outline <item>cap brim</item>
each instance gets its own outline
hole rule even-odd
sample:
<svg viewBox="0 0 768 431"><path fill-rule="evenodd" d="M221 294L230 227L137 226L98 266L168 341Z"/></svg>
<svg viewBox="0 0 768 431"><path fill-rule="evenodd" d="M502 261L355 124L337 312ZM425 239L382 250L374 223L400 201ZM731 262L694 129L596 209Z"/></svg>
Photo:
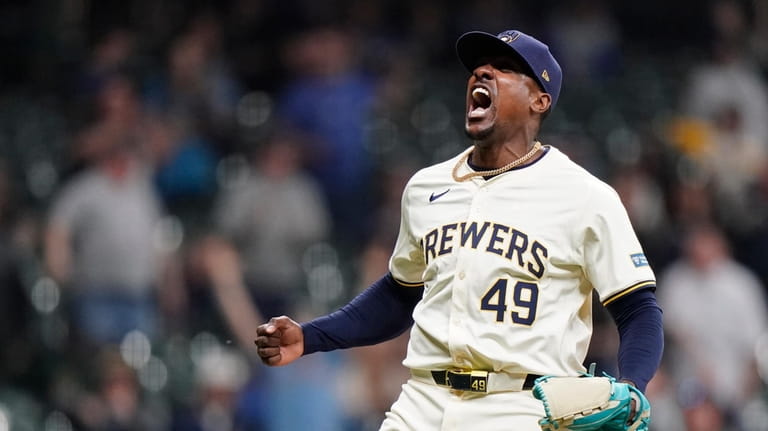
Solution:
<svg viewBox="0 0 768 431"><path fill-rule="evenodd" d="M538 79L536 78L527 62L515 49L492 34L479 31L474 31L463 34L457 41L456 46L457 56L466 69L471 73L479 64L481 59L486 58L490 58L501 55L514 56L522 61L522 63L528 69L527 74L532 77L538 84Z"/></svg>

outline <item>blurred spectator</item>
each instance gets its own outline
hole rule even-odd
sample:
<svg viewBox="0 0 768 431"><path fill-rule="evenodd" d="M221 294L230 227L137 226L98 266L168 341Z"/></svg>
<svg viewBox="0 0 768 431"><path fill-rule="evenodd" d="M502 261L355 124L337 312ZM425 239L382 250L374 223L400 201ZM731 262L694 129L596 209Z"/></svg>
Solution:
<svg viewBox="0 0 768 431"><path fill-rule="evenodd" d="M236 140L235 108L242 93L241 85L232 72L226 57L222 55L221 24L213 13L203 12L193 18L186 30L173 40L168 53L166 69L163 74L152 76L147 80L144 97L149 109L163 121L155 127L168 127L165 138L166 143L157 148L157 183L162 197L171 211L187 219L197 213L200 205L212 197L215 189L215 166L220 156L231 151Z"/></svg>
<svg viewBox="0 0 768 431"><path fill-rule="evenodd" d="M716 133L711 139L714 162L719 166L724 163L732 169L734 164L747 175L754 175L755 167L765 158L768 147L768 104L768 89L759 69L747 51L747 18L740 2L732 0L720 0L713 3L711 11L714 30L712 37L711 59L693 67L690 72L682 96L682 108L684 113L710 124ZM738 173L731 170L731 174Z"/></svg>
<svg viewBox="0 0 768 431"><path fill-rule="evenodd" d="M359 248L368 228L371 199L369 191L372 164L363 141L365 127L373 101L374 87L370 79L360 71L356 63L355 47L350 37L341 29L330 27L307 31L288 44L282 53L282 57L293 76L278 99L278 114L288 125L309 136L303 147L308 156L309 168L321 185L332 215L336 236L348 246Z"/></svg>
<svg viewBox="0 0 768 431"><path fill-rule="evenodd" d="M760 0L754 0L751 2L754 9L754 21L753 21L755 30L752 35L752 49L760 63L764 71L768 70L768 3Z"/></svg>
<svg viewBox="0 0 768 431"><path fill-rule="evenodd" d="M222 47L220 23L212 13L201 13L192 20L185 31L175 38L169 49L165 74L152 77L148 82L145 97L150 108L166 112L177 119L192 134L200 135L202 139L214 143L217 148L227 148L233 138L234 126L234 111L242 92L240 83L232 73L226 57L222 55Z"/></svg>
<svg viewBox="0 0 768 431"><path fill-rule="evenodd" d="M72 388L71 396L67 399L60 400L66 410L70 411L74 420L74 425L79 429L94 431L159 431L167 429L168 425L161 411L156 410L159 406L150 405L143 398L136 371L124 362L119 352L111 348L91 352L92 356L87 363L93 367L89 371L96 383L93 388L76 382Z"/></svg>
<svg viewBox="0 0 768 431"><path fill-rule="evenodd" d="M190 132L178 118L161 114L157 114L148 117L144 122L142 138L155 169L154 182L160 197L168 210L188 224L200 221L201 214L200 207L209 205L216 191L215 172L217 157L204 139Z"/></svg>
<svg viewBox="0 0 768 431"><path fill-rule="evenodd" d="M189 408L175 414L170 430L175 431L230 431L241 429L236 422L236 412L238 405L238 393L247 381L249 376L248 363L238 352L228 348L212 349L203 355L197 368L196 377L196 385L197 389L194 404Z"/></svg>
<svg viewBox="0 0 768 431"><path fill-rule="evenodd" d="M601 84L607 78L615 77L618 73L622 62L621 47L622 43L620 26L603 0L580 0L575 2L563 2L553 9L548 26L552 36L550 47L557 55L563 69L567 71L568 81L573 83L590 85Z"/></svg>
<svg viewBox="0 0 768 431"><path fill-rule="evenodd" d="M677 382L673 381L667 370L667 366L664 362L653 378L649 383L645 393L653 407L653 417L650 427L651 431L673 431L685 429L683 413L678 400Z"/></svg>
<svg viewBox="0 0 768 431"><path fill-rule="evenodd" d="M755 206L755 189L768 162L768 135L761 139L749 131L744 110L733 100L712 100L702 102L715 104L707 107L708 112L707 116L698 118L681 116L672 121L669 136L671 140L685 156L682 160L687 164L686 169L696 176L697 180L707 185L713 207L711 215L717 217L728 231L733 234L748 235L762 224L767 215L765 209ZM759 88L747 91L757 91L755 99L762 98ZM765 99L768 104L768 92ZM754 81L762 85L762 81Z"/></svg>
<svg viewBox="0 0 768 431"><path fill-rule="evenodd" d="M75 96L84 97L85 101L97 94L100 90L111 77L134 72L137 67L136 39L132 31L125 28L113 28L106 32L93 46L85 63L82 67L75 86L77 91Z"/></svg>
<svg viewBox="0 0 768 431"><path fill-rule="evenodd" d="M521 7L518 3L501 0L480 0L482 1L462 2L454 11L454 17L458 22L459 31L469 31L484 28L499 32L510 27L509 23L512 16L516 24L515 28L519 28L523 31L529 31L526 27L527 17L521 11Z"/></svg>
<svg viewBox="0 0 768 431"><path fill-rule="evenodd" d="M717 405L726 411L736 408L754 393L758 381L753 362L753 354L757 338L767 329L768 319L763 287L751 271L730 257L727 240L719 229L711 225L697 225L692 227L685 237L683 258L674 263L661 274L659 285L659 301L665 313L665 327L670 340L668 351L671 376L678 382L688 378L696 379Z"/></svg>
<svg viewBox="0 0 768 431"><path fill-rule="evenodd" d="M29 273L34 262L34 248L37 238L36 226L26 225L38 222L33 219L22 222L21 217L26 216L20 207L6 161L0 161L0 313L4 318L4 323L0 328L0 336L4 347L0 351L0 375L3 383L16 385L31 390L39 390L46 387L46 379L50 375L38 368L44 352L43 347L37 343L29 342L37 335L34 318L36 314L30 301L28 279L25 275Z"/></svg>
<svg viewBox="0 0 768 431"><path fill-rule="evenodd" d="M129 76L122 74L114 74L104 78L93 97L92 103L94 107L94 119L93 123L74 145L72 158L76 170L83 166L91 164L102 158L106 148L112 145L136 139L142 116L142 108L134 83Z"/></svg>
<svg viewBox="0 0 768 431"><path fill-rule="evenodd" d="M751 212L756 219L760 220L761 224L755 229L751 229L742 235L736 237L736 242L734 248L740 261L744 263L754 270L759 275L764 286L768 286L768 265L765 264L765 256L768 256L768 163L763 169L749 198L750 207L747 211Z"/></svg>
<svg viewBox="0 0 768 431"><path fill-rule="evenodd" d="M166 257L157 242L162 212L151 182L151 173L136 155L132 137L119 128L115 129L106 124L97 124L83 133L80 140L87 149L91 164L66 183L51 206L45 240L45 262L50 275L66 288L72 299L74 330L87 341L99 344L118 342L124 334L133 329L140 329L151 337L158 336L161 329L158 302L178 293L173 288L178 286L162 278Z"/></svg>
<svg viewBox="0 0 768 431"><path fill-rule="evenodd" d="M261 320L260 313L269 318L294 311L306 299L305 280L302 265L302 255L310 244L327 239L330 227L330 219L316 182L300 171L301 159L300 147L292 135L276 132L252 156L251 163L241 172L230 172L234 178L231 183L225 184L214 210L215 230L219 236L210 238L203 244L203 264L222 312L243 345L252 348L253 330Z"/></svg>
<svg viewBox="0 0 768 431"><path fill-rule="evenodd" d="M382 249L393 248L397 237L401 211L402 193L406 184L412 175L417 171L418 167L407 161L391 160L385 171L379 172L375 190L379 197L376 207L372 212L372 219L376 222L371 230L371 238L365 249ZM365 263L361 272L361 277L367 281L359 283L366 288L388 270L388 262L382 262L378 259L369 258L370 262ZM383 263L385 266L376 266Z"/></svg>
<svg viewBox="0 0 768 431"><path fill-rule="evenodd" d="M222 34L222 38L226 44L231 65L237 77L243 81L243 87L274 93L282 84L280 62L274 60L279 57L279 48L292 33L288 30L302 25L298 20L294 21L296 8L275 7L275 3L263 0L235 0L229 3L229 8Z"/></svg>
<svg viewBox="0 0 768 431"><path fill-rule="evenodd" d="M701 165L695 161L695 155L686 150L686 145L698 145L697 140L686 137L679 141L681 135L698 136L698 133L690 133L688 120L684 120L673 127L673 140L682 150L682 154L677 155L668 173L669 179L663 183L665 187L665 196L673 231L679 232L689 226L709 222L716 218L716 210L712 192L711 177ZM698 124L692 129L699 129Z"/></svg>
<svg viewBox="0 0 768 431"><path fill-rule="evenodd" d="M668 264L674 250L674 243L676 239L671 230L663 191L657 181L644 166L624 166L618 169L611 182L621 199L646 254L656 267Z"/></svg>
<svg viewBox="0 0 768 431"><path fill-rule="evenodd" d="M727 414L718 403L713 400L712 395L708 388L702 385L694 379L681 382L678 392L678 402L682 406L684 423L686 431L735 431L739 430L738 426L733 424L729 424Z"/></svg>
<svg viewBox="0 0 768 431"><path fill-rule="evenodd" d="M432 0L422 0L407 3L408 11L408 20L406 41L399 41L408 45L407 47L403 46L399 50L408 55L413 59L399 59L392 61L417 62L421 64L451 64L454 57L453 48L446 48L451 45L443 42L451 38L450 19L449 11L443 2ZM509 5L509 2L496 2L501 5ZM485 9L489 14L493 14L492 10ZM400 66L397 64L391 65L396 68ZM411 81L410 85L415 84Z"/></svg>
<svg viewBox="0 0 768 431"><path fill-rule="evenodd" d="M243 430L262 431L305 430L310 429L316 431L358 431L363 430L356 421L345 414L340 398L351 389L347 385L346 373L348 364L346 355L333 353L326 358L319 356L309 356L301 358L293 368L282 367L266 370L262 367L263 375L259 376L243 389L236 415L239 424Z"/></svg>
<svg viewBox="0 0 768 431"><path fill-rule="evenodd" d="M718 216L730 231L748 233L761 223L765 215L755 210L751 193L753 188L766 164L768 152L768 134L763 142L757 142L748 134L744 122L743 113L737 106L723 106L721 111L715 113L711 151L707 154L705 162L713 174L714 192L718 207Z"/></svg>

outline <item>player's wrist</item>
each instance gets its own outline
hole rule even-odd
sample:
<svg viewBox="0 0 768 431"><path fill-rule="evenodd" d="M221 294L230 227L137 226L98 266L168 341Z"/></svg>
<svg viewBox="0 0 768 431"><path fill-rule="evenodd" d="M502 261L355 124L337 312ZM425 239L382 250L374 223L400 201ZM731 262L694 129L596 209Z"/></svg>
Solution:
<svg viewBox="0 0 768 431"><path fill-rule="evenodd" d="M300 344L301 348L301 356L305 356L319 351L323 351L323 344L317 329L312 325L312 321L300 323L299 329L301 333L301 340Z"/></svg>
<svg viewBox="0 0 768 431"><path fill-rule="evenodd" d="M627 378L621 378L617 380L619 381L619 382L628 384L634 387L637 387L637 384L633 381Z"/></svg>

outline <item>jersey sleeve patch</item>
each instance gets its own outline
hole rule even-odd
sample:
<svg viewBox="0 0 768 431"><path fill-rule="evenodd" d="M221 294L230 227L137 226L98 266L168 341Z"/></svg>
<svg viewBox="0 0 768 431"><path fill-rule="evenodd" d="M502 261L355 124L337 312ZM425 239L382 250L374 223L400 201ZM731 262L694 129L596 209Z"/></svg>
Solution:
<svg viewBox="0 0 768 431"><path fill-rule="evenodd" d="M634 266L637 268L644 266L649 266L648 260L644 254L645 253L635 253L630 255L630 257L632 261Z"/></svg>
<svg viewBox="0 0 768 431"><path fill-rule="evenodd" d="M656 284L656 280L647 280L636 283L632 285L627 288L620 291L607 298L603 303L604 307L611 303L620 298L632 292L645 288L649 288L655 291Z"/></svg>
<svg viewBox="0 0 768 431"><path fill-rule="evenodd" d="M395 281L397 283L402 286L407 287L423 287L425 283L421 282L408 282L400 280L394 277L392 277Z"/></svg>

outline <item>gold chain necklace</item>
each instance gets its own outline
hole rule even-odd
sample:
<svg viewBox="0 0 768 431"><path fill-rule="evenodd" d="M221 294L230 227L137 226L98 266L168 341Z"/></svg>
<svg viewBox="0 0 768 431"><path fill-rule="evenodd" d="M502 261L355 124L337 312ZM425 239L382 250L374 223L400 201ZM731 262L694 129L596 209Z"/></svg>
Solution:
<svg viewBox="0 0 768 431"><path fill-rule="evenodd" d="M458 170L468 159L472 151L471 149L464 154L455 166L452 172L453 179L458 182L463 182L475 177L479 177L494 176L505 172L528 161L530 159L542 148L542 144L538 141L535 141L534 145L526 154L504 166L493 170L483 171L474 171L461 176L458 175Z"/></svg>

